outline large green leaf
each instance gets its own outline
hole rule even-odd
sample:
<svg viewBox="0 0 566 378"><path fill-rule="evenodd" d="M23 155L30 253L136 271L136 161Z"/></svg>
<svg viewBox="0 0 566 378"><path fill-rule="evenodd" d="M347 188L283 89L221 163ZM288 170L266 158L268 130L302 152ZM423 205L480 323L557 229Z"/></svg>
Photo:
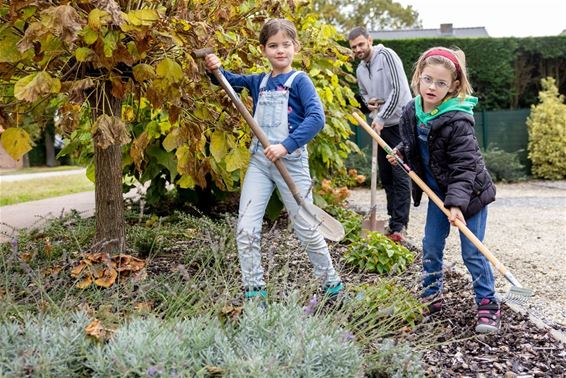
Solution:
<svg viewBox="0 0 566 378"><path fill-rule="evenodd" d="M21 38L11 33L0 36L0 63L14 63L18 62L21 58L21 54L17 47L17 44L20 39Z"/></svg>

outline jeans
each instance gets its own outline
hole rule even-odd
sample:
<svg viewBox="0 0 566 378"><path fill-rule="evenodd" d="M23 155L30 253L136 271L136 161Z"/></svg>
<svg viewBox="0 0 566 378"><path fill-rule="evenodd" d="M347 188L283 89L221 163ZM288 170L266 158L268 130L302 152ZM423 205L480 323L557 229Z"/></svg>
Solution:
<svg viewBox="0 0 566 378"><path fill-rule="evenodd" d="M387 207L387 212L390 217L389 226L391 232L398 232L408 225L410 208L410 185L411 185L409 176L403 170L400 166L393 166L388 162L386 157L387 153L381 148L378 148L378 163L380 179L386 193ZM392 126L384 127L380 135L385 142L393 149L401 140L398 124Z"/></svg>
<svg viewBox="0 0 566 378"><path fill-rule="evenodd" d="M423 297L431 296L442 292L443 268L443 256L446 239L449 234L451 226L446 216L433 202L429 200L425 229L425 235L423 239L423 259L424 277L423 282L424 290ZM472 277L476 303L485 298L495 301L494 278L490 264L486 257L460 232L461 251L463 260ZM487 218L487 206L478 213L466 220L466 225L481 242L484 238Z"/></svg>
<svg viewBox="0 0 566 378"><path fill-rule="evenodd" d="M321 233L302 218L298 216L299 207L275 165L264 156L263 151L258 151L252 155L244 181L241 193L237 231L237 243L243 283L244 287L265 287L260 250L261 233L264 213L275 186L277 187L289 216L292 221L295 234L306 249L310 261L314 268L314 273L324 286L333 286L340 282L340 278L334 269L327 245ZM311 186L307 151L300 149L282 159L305 201L312 203Z"/></svg>

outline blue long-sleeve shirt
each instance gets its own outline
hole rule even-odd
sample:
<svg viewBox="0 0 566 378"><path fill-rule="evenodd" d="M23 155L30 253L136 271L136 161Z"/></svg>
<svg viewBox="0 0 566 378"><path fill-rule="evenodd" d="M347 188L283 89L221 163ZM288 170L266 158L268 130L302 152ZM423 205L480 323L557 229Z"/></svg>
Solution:
<svg viewBox="0 0 566 378"><path fill-rule="evenodd" d="M323 108L313 83L309 77L305 74L300 74L294 79L290 90L288 108L289 136L281 143L287 150L290 153L303 146L313 139L316 134L321 131L325 124L325 118ZM236 74L222 69L221 70L227 80L236 92L241 92L245 87L249 90L253 100L254 108L254 113L258 101L260 84L266 73L247 75ZM291 72L278 75L269 79L265 90L269 91L274 90L282 89L285 82L295 71L293 69ZM218 81L210 74L213 83L218 84Z"/></svg>

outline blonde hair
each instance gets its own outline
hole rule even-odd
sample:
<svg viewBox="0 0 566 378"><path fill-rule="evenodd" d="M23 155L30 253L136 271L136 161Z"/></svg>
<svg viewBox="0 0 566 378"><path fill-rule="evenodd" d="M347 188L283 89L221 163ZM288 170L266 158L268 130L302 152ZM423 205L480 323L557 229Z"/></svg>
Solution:
<svg viewBox="0 0 566 378"><path fill-rule="evenodd" d="M414 71L411 82L411 87L415 95L419 95L420 78L425 67L429 65L441 65L445 68L450 71L451 75L453 81L459 80L458 85L453 92L448 93L446 97L458 97L463 100L466 96L472 94L473 90L467 76L465 53L459 49L451 49L443 47L433 47L424 52L419 58L415 64Z"/></svg>

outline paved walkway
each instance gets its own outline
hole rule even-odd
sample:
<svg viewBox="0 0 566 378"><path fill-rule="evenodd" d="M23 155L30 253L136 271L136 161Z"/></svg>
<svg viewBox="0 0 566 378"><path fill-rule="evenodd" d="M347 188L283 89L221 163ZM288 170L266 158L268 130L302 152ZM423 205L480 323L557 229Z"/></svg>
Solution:
<svg viewBox="0 0 566 378"><path fill-rule="evenodd" d="M95 203L95 196L94 191L90 191L33 201L0 207L0 242L8 241L17 234L17 229L28 228L42 228L48 220L61 216L74 209L80 212L83 216L88 217L94 215ZM2 183L20 181L40 178L62 176L85 174L85 169L70 170L47 172L17 174L9 174L0 176L0 189Z"/></svg>

